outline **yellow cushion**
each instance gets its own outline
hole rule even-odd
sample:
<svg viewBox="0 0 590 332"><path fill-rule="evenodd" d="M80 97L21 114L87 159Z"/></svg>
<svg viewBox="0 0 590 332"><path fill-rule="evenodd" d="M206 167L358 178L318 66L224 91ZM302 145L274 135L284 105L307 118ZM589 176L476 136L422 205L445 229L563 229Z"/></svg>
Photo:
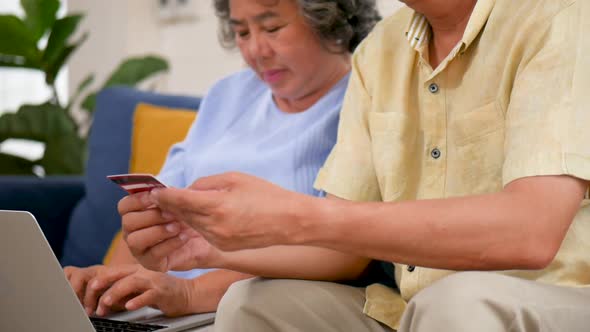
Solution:
<svg viewBox="0 0 590 332"><path fill-rule="evenodd" d="M184 109L176 109L142 103L136 106L134 113L129 173L144 173L157 174L163 165L169 149L173 144L183 140L196 117L196 112ZM106 265L110 260L115 244L121 236L121 232L118 232L113 239L103 261Z"/></svg>
<svg viewBox="0 0 590 332"><path fill-rule="evenodd" d="M120 229L115 235L112 240L106 253L103 259L103 263L104 265L108 265L110 263L113 253L115 250L117 244L122 238L122 232Z"/></svg>
<svg viewBox="0 0 590 332"><path fill-rule="evenodd" d="M144 173L157 174L163 165L169 149L173 144L182 141L185 137L196 116L194 111L178 109L174 109L140 103L135 109L133 126L130 165L129 171L132 173Z"/></svg>

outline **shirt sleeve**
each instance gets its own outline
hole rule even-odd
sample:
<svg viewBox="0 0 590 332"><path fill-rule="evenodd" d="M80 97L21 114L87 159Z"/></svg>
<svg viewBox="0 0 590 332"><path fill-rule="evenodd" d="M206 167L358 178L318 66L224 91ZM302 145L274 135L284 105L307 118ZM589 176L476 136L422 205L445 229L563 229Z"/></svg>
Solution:
<svg viewBox="0 0 590 332"><path fill-rule="evenodd" d="M579 0L576 5L572 5L559 12L547 26L545 31L541 31L524 43L530 46L528 50L524 50L523 63L517 74L506 115L505 150L505 158L503 168L503 180L504 186L517 178L545 175L569 175L588 180L590 175L590 94L586 91L590 84L590 38L585 34L590 30L588 4Z"/></svg>
<svg viewBox="0 0 590 332"><path fill-rule="evenodd" d="M347 91L345 96L339 124L337 141L324 165L320 170L314 184L315 188L344 199L359 201L381 201L381 196L372 157L371 141L368 126L368 113L370 109L371 99L365 88L358 62L362 54L362 45L353 57L352 71Z"/></svg>
<svg viewBox="0 0 590 332"><path fill-rule="evenodd" d="M170 149L166 158L164 165L158 175L158 179L162 182L168 186L173 187L181 188L185 187L184 182L184 164L185 166L184 158L186 151L186 138L185 141L180 142L173 145Z"/></svg>

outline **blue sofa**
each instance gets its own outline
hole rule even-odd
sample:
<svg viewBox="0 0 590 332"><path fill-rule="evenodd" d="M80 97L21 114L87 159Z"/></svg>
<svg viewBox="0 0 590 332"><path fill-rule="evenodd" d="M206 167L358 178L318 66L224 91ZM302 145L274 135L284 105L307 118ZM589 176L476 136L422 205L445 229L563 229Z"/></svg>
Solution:
<svg viewBox="0 0 590 332"><path fill-rule="evenodd" d="M98 96L92 129L89 136L86 175L78 177L52 177L40 178L12 176L0 176L0 209L27 210L35 215L54 252L63 265L87 266L101 263L113 237L120 228L120 218L117 211L117 202L126 194L106 179L107 174L128 173L131 142L133 115L137 104L141 102L167 107L197 110L201 99L194 97L166 95L144 92L125 87L113 87L101 91Z"/></svg>

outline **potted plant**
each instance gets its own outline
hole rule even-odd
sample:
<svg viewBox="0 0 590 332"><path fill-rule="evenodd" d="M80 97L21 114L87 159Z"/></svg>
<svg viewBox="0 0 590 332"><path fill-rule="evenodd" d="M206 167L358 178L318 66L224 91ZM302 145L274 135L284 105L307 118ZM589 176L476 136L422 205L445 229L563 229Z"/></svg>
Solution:
<svg viewBox="0 0 590 332"><path fill-rule="evenodd" d="M57 13L60 5L59 0L21 0L21 5L25 14L22 18L14 15L0 15L0 67L9 67L40 71L44 74L46 83L53 93L50 99L43 103L34 105L24 104L15 112L4 113L0 118L0 143L11 138L39 141L45 143L45 150L42 158L33 161L13 155L0 153L0 174L34 175L34 169L42 167L46 175L70 175L83 173L86 153L86 137L79 128L89 124L75 119L72 115L73 106L85 94L80 105L89 115L86 121L90 121L94 108L96 92L86 92L95 77L92 73L87 76L67 103L59 99L55 85L56 77L71 55L82 45L89 35L85 33L76 40L71 40L84 16L83 14L73 14L59 18ZM125 85L132 86L155 74L168 70L168 63L159 56L147 56L127 59L120 63L100 89L114 85ZM40 40L45 37L47 41L44 46L40 46Z"/></svg>

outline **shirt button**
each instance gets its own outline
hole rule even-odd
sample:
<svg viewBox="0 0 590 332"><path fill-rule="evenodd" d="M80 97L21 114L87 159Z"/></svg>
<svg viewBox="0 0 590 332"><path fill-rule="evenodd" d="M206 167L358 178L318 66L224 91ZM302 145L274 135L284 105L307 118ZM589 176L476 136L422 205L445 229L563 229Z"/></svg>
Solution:
<svg viewBox="0 0 590 332"><path fill-rule="evenodd" d="M438 92L439 90L439 88L437 84L435 83L431 83L428 88L430 92L434 94Z"/></svg>
<svg viewBox="0 0 590 332"><path fill-rule="evenodd" d="M415 266L411 265L408 265L407 267L407 271L409 272L413 272L415 270Z"/></svg>
<svg viewBox="0 0 590 332"><path fill-rule="evenodd" d="M434 148L431 152L431 154L432 158L437 159L441 156L441 153L439 149L438 148Z"/></svg>

